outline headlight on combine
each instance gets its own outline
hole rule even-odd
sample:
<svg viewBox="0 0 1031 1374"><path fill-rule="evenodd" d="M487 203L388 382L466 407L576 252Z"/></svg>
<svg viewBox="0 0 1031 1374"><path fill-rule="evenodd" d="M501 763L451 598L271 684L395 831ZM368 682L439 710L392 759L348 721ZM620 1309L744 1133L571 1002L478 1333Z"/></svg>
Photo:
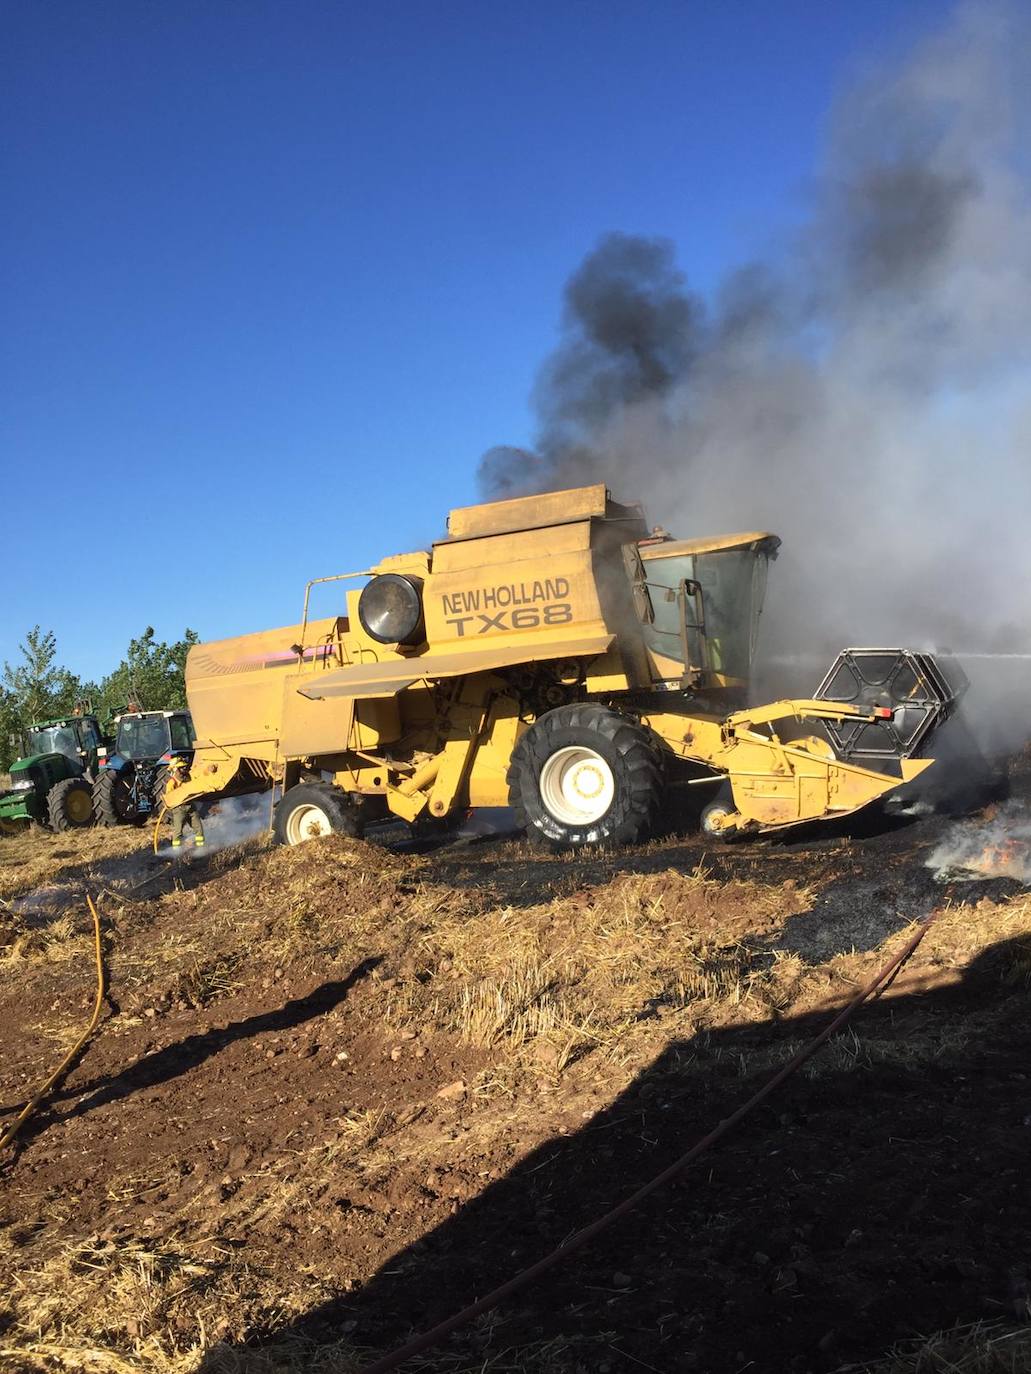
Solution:
<svg viewBox="0 0 1031 1374"><path fill-rule="evenodd" d="M358 612L360 623L367 634L379 643L413 646L422 642L424 633L420 579L389 573L376 576L363 589L359 599Z"/></svg>
<svg viewBox="0 0 1031 1374"><path fill-rule="evenodd" d="M34 785L32 779L24 779L22 780L14 781L12 784L12 790L30 790Z"/></svg>

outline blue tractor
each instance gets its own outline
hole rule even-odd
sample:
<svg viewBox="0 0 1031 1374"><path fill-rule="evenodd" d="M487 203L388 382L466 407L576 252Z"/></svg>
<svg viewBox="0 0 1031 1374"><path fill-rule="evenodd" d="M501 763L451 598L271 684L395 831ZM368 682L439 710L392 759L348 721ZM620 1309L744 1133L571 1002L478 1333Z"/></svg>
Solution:
<svg viewBox="0 0 1031 1374"><path fill-rule="evenodd" d="M195 736L190 715L185 711L128 711L116 717L113 752L101 755L93 788L94 813L99 824L109 826L124 824L140 825L160 809L171 761L174 757L185 757L188 763L192 761Z"/></svg>

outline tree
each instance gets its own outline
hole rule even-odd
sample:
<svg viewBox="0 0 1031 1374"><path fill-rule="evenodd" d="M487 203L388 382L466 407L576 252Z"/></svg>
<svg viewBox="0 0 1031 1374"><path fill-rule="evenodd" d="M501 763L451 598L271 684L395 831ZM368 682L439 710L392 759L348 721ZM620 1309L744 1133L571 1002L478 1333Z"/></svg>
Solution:
<svg viewBox="0 0 1031 1374"><path fill-rule="evenodd" d="M82 689L79 679L67 669L55 663L57 652L56 637L52 631L43 632L37 624L26 636L24 643L18 647L23 661L14 665L5 661L3 671L3 688L0 694L0 761L6 770L17 753L17 747L10 744L10 735L19 736L26 727L36 721L71 713L80 697Z"/></svg>
<svg viewBox="0 0 1031 1374"><path fill-rule="evenodd" d="M131 641L125 657L116 669L101 682L100 693L104 713L108 713L123 708L131 701L144 710L173 710L186 708L184 671L186 656L191 646L198 642L199 637L195 631L186 628L183 638L170 644L156 639L154 627L147 627L141 636Z"/></svg>
<svg viewBox="0 0 1031 1374"><path fill-rule="evenodd" d="M14 697L5 689L0 688L0 771L7 772L20 751L18 745L21 734L21 723Z"/></svg>

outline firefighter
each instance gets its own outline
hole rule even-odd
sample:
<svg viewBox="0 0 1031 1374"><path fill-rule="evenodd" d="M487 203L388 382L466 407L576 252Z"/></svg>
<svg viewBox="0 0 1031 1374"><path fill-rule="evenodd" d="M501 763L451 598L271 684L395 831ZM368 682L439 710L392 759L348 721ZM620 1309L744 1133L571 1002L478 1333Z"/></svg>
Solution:
<svg viewBox="0 0 1031 1374"><path fill-rule="evenodd" d="M181 852L183 844L183 826L189 826L193 832L193 843L195 848L203 848L205 839L202 822L197 807L188 801L173 808L171 813L172 825L172 845L173 853ZM179 783L187 781L190 776L189 762L181 757L174 757L169 764L169 781Z"/></svg>

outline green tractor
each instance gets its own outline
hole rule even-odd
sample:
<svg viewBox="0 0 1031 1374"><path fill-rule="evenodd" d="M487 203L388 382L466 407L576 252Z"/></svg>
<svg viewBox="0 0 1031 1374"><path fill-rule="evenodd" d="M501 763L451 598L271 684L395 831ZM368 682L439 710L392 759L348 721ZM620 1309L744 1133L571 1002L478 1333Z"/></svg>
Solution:
<svg viewBox="0 0 1031 1374"><path fill-rule="evenodd" d="M104 736L97 717L83 713L34 724L27 730L23 746L25 754L10 767L11 787L0 795L0 833L14 834L33 821L58 832L89 826L94 820L92 785L98 774L98 757L104 747Z"/></svg>
<svg viewBox="0 0 1031 1374"><path fill-rule="evenodd" d="M98 822L106 826L125 824L140 825L160 809L170 764L174 757L192 758L195 738L189 713L184 711L143 711L131 709L115 718L113 750L102 749L92 792L93 804Z"/></svg>

